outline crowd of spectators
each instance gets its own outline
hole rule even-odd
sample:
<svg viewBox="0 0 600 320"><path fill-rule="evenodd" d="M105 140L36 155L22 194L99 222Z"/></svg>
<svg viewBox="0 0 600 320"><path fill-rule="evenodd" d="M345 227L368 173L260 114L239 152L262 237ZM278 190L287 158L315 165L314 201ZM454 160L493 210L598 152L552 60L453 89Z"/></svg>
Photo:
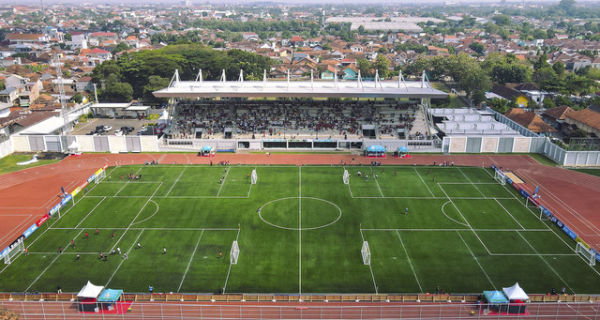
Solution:
<svg viewBox="0 0 600 320"><path fill-rule="evenodd" d="M171 131L172 138L195 138L198 127L202 132L202 138L217 137L227 129L231 129L233 135L277 136L284 134L302 136L302 135L361 136L361 125L375 125L377 134L398 138L398 131L410 130L414 117L416 105L404 104L393 101L348 101L286 100L251 100L245 101L217 100L182 101L176 106L174 126Z"/></svg>

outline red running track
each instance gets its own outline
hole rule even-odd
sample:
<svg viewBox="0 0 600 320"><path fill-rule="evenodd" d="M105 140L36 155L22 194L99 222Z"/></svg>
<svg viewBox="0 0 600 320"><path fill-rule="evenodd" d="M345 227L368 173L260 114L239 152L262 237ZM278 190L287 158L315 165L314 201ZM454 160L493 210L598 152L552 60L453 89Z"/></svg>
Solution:
<svg viewBox="0 0 600 320"><path fill-rule="evenodd" d="M0 302L0 306L20 314L23 319L458 319L555 319L560 320L599 319L600 303L527 303L527 315L484 315L480 310L480 305L456 303L419 304L415 303L275 303L268 302L260 303L221 303L205 304L178 302L154 302L134 303L128 313L123 315L78 313L75 302L9 302Z"/></svg>

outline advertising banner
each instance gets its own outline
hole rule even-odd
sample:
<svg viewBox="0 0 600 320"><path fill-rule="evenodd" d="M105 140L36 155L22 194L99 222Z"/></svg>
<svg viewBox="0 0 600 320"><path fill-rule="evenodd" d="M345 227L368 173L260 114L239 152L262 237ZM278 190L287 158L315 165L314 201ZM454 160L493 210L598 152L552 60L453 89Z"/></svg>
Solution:
<svg viewBox="0 0 600 320"><path fill-rule="evenodd" d="M89 183L90 183L94 181L96 176L93 174L87 179L88 184Z"/></svg>
<svg viewBox="0 0 600 320"><path fill-rule="evenodd" d="M61 207L62 206L61 203L59 203L56 205L51 209L50 208L49 215L51 216L55 214Z"/></svg>
<svg viewBox="0 0 600 320"><path fill-rule="evenodd" d="M72 200L72 196L69 194L70 195L66 195L63 199L60 204L62 206L66 205L68 202Z"/></svg>
<svg viewBox="0 0 600 320"><path fill-rule="evenodd" d="M37 224L34 224L28 228L23 234L24 237L27 238L36 230L38 229L38 228Z"/></svg>
<svg viewBox="0 0 600 320"><path fill-rule="evenodd" d="M81 187L78 187L71 192L71 196L74 197L81 191Z"/></svg>
<svg viewBox="0 0 600 320"><path fill-rule="evenodd" d="M47 214L43 216L38 220L36 222L37 227L41 226L41 225L47 221L47 220L51 217Z"/></svg>
<svg viewBox="0 0 600 320"><path fill-rule="evenodd" d="M566 226L563 226L562 228L563 232L565 232L571 239L575 240L577 238L577 234L571 230Z"/></svg>

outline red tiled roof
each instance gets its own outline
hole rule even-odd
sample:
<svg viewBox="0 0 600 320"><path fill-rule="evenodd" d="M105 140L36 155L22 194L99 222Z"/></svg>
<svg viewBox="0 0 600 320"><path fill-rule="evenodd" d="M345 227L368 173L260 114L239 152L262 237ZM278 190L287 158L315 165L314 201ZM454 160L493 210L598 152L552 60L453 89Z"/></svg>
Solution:
<svg viewBox="0 0 600 320"><path fill-rule="evenodd" d="M582 110L576 111L572 111L566 114L566 118L569 118L586 125L600 131L600 113L599 113L588 108Z"/></svg>
<svg viewBox="0 0 600 320"><path fill-rule="evenodd" d="M533 112L529 112L519 108L514 108L504 114L509 118L532 131L537 133L548 132L556 132L557 130L553 127L545 123L538 115Z"/></svg>
<svg viewBox="0 0 600 320"><path fill-rule="evenodd" d="M544 115L552 118L558 120L564 120L569 112L573 111L570 107L566 106L560 106L553 108L549 109L544 112Z"/></svg>

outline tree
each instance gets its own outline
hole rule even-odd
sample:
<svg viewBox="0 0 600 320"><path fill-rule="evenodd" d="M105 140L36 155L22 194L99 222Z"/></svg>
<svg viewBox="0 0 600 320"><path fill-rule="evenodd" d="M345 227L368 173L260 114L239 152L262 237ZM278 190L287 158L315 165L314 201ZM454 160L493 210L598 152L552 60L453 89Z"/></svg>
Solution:
<svg viewBox="0 0 600 320"><path fill-rule="evenodd" d="M362 25L361 24L358 28L358 33L360 34L364 34L365 32L365 27Z"/></svg>
<svg viewBox="0 0 600 320"><path fill-rule="evenodd" d="M562 76L564 74L565 70L565 64L560 61L556 61L552 66L553 69L558 76Z"/></svg>
<svg viewBox="0 0 600 320"><path fill-rule="evenodd" d="M385 78L388 76L389 70L391 63L389 59L384 55L380 53L377 57L373 67L377 70L380 77Z"/></svg>
<svg viewBox="0 0 600 320"><path fill-rule="evenodd" d="M545 97L542 103L545 108L554 108L556 106L554 102L551 98L547 97Z"/></svg>
<svg viewBox="0 0 600 320"><path fill-rule="evenodd" d="M129 50L131 48L128 44L124 42L121 42L113 49L113 53L117 53L123 51Z"/></svg>
<svg viewBox="0 0 600 320"><path fill-rule="evenodd" d="M74 102L79 104L83 102L83 95L79 93L76 94L72 97L74 98L72 98Z"/></svg>
<svg viewBox="0 0 600 320"><path fill-rule="evenodd" d="M67 41L72 41L72 37L70 33L66 33L65 35L64 33L64 40Z"/></svg>
<svg viewBox="0 0 600 320"><path fill-rule="evenodd" d="M357 61L357 67L361 74L361 77L365 77L372 76L372 71L373 66L371 62L364 58L359 58Z"/></svg>
<svg viewBox="0 0 600 320"><path fill-rule="evenodd" d="M157 102L162 100L157 98L152 94L152 92L165 88L169 85L169 79L158 76L150 76L148 79L148 83L143 87L144 93L144 99L147 101L155 101Z"/></svg>
<svg viewBox="0 0 600 320"><path fill-rule="evenodd" d="M498 25L502 25L502 26L511 24L510 23L510 16L502 14L498 15L493 16L492 20Z"/></svg>
<svg viewBox="0 0 600 320"><path fill-rule="evenodd" d="M478 42L472 42L469 46L469 48L476 52L478 56L482 56L484 52L485 48L484 45Z"/></svg>
<svg viewBox="0 0 600 320"><path fill-rule="evenodd" d="M561 0L559 4L558 5L559 8L563 10L568 14L573 14L575 10L575 0Z"/></svg>

